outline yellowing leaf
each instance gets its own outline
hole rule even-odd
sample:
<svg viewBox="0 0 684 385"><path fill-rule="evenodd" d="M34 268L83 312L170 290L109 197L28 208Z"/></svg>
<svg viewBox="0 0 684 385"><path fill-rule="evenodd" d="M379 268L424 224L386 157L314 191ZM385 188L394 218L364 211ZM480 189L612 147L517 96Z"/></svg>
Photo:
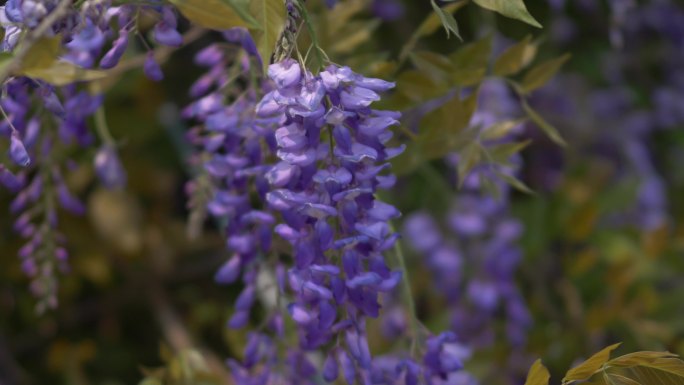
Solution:
<svg viewBox="0 0 684 385"><path fill-rule="evenodd" d="M555 127L554 127L545 120L535 111L531 108L527 102L523 100L521 103L524 110L527 114L530 119L541 129L542 129L549 138L557 144L561 146L565 146L567 145L565 141Z"/></svg>
<svg viewBox="0 0 684 385"><path fill-rule="evenodd" d="M124 192L100 189L91 194L88 204L88 211L90 219L97 231L104 240L121 250L127 253L135 253L139 251L143 244L142 233L140 208L137 201L132 197Z"/></svg>
<svg viewBox="0 0 684 385"><path fill-rule="evenodd" d="M548 385L550 377L549 371L546 368L542 363L540 359L537 359L534 363L530 369L526 380L525 385Z"/></svg>
<svg viewBox="0 0 684 385"><path fill-rule="evenodd" d="M600 369L610 358L610 353L618 347L621 343L618 343L607 347L592 356L582 363L568 371L563 379L563 383L588 379Z"/></svg>
<svg viewBox="0 0 684 385"><path fill-rule="evenodd" d="M525 66L527 57L528 47L531 41L531 36L528 35L526 38L505 50L494 63L493 73L498 76L504 76L513 75L520 71Z"/></svg>
<svg viewBox="0 0 684 385"><path fill-rule="evenodd" d="M56 60L60 51L61 43L61 37L60 35L52 37L43 37L36 41L29 49L21 64L20 72L25 72L29 70L50 68Z"/></svg>
<svg viewBox="0 0 684 385"><path fill-rule="evenodd" d="M169 0L187 19L200 26L212 29L221 30L236 27L248 27L255 28L259 25L251 18L251 22L246 21L242 16L249 15L249 14L240 15L233 6L230 5L228 1L222 0Z"/></svg>
<svg viewBox="0 0 684 385"><path fill-rule="evenodd" d="M665 352L636 352L606 362L602 369L593 376L588 384L593 385L684 385L684 362L671 353Z"/></svg>
<svg viewBox="0 0 684 385"><path fill-rule="evenodd" d="M624 355L614 359L609 362L609 365L614 366L634 366L652 362L658 359L667 358L674 358L678 355L668 352L642 351Z"/></svg>
<svg viewBox="0 0 684 385"><path fill-rule="evenodd" d="M542 28L541 24L529 13L523 1L524 0L474 0L474 2L482 7L499 13L507 17L519 20L536 27Z"/></svg>
<svg viewBox="0 0 684 385"><path fill-rule="evenodd" d="M103 71L85 69L77 66L69 62L63 61L56 61L47 67L24 69L21 72L22 75L33 78L39 79L57 86L62 86L81 81L91 81L101 79L107 76L107 72Z"/></svg>
<svg viewBox="0 0 684 385"><path fill-rule="evenodd" d="M271 57L274 51L276 43L283 29L287 14L283 0L252 0L250 4L250 11L252 15L262 27L259 29L250 31L255 40L256 45L261 56L264 66L268 66Z"/></svg>
<svg viewBox="0 0 684 385"><path fill-rule="evenodd" d="M566 61L570 59L571 55L569 53L562 56L537 65L530 69L525 75L521 85L524 92L529 93L543 86L557 73Z"/></svg>

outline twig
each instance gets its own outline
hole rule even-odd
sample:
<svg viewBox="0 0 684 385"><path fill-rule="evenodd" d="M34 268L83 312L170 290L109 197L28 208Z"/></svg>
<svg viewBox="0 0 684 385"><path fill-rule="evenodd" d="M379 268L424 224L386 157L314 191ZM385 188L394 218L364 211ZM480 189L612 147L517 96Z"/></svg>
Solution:
<svg viewBox="0 0 684 385"><path fill-rule="evenodd" d="M61 18L66 15L72 3L72 0L61 0L57 6L35 29L28 32L17 48L13 53L13 57L11 61L3 67L0 67L0 83L4 83L7 78L13 73L19 69L23 61L35 43Z"/></svg>
<svg viewBox="0 0 684 385"><path fill-rule="evenodd" d="M147 58L147 54L143 54L121 62L118 66L107 72L110 74L116 74L143 66ZM184 46L195 41L205 34L208 30L198 27L193 27L183 35ZM154 54L155 60L161 64L166 61L177 48L173 47L163 46L154 50Z"/></svg>

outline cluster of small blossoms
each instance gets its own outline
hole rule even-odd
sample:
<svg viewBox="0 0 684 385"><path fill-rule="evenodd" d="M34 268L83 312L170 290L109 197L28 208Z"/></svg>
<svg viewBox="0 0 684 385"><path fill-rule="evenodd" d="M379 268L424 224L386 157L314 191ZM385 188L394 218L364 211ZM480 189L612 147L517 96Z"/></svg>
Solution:
<svg viewBox="0 0 684 385"><path fill-rule="evenodd" d="M216 273L216 282L223 284L233 283L242 275L245 286L235 305L235 313L227 324L232 328L243 328L249 321L250 310L255 300L258 271L266 259L257 257L270 255L272 226L276 220L266 207L254 208L252 201L264 202L269 186L265 176L271 166L268 162L275 152L274 131L280 119L256 117L255 109L262 86L258 79L256 84L250 84L261 70L261 64L254 43L245 29L235 28L224 33L225 39L237 47L215 43L196 53L195 62L198 66L209 68L207 72L191 86L191 96L197 100L183 110L183 118L192 119L199 123L188 132L187 138L198 150L190 161L199 169L198 176L187 184L187 191L191 198L189 204L192 211L205 211L225 229L227 248L234 254Z"/></svg>
<svg viewBox="0 0 684 385"><path fill-rule="evenodd" d="M511 346L520 348L524 344L531 319L515 281L516 270L521 258L521 252L516 243L523 229L519 221L510 216L508 204L511 188L496 173L502 173L515 176L520 159L515 155L508 166L486 164L478 167L463 177L462 186L455 195L450 211L440 221L423 211L412 214L404 223L404 231L412 248L424 258L436 291L442 293L451 317L451 329L464 347L473 351L491 346L497 338L498 321L502 310L505 315L506 335ZM471 124L484 130L505 119L510 119L519 114L519 109L504 82L489 80L482 85L478 97L478 109L471 120ZM510 142L518 133L520 126L504 138L480 143L485 147ZM500 196L494 197L484 186L485 179L496 185ZM446 159L455 166L459 163L459 155L453 154ZM450 230L447 235L442 232L441 221Z"/></svg>
<svg viewBox="0 0 684 385"><path fill-rule="evenodd" d="M401 153L403 147L387 147L393 136L389 128L398 123L399 113L371 109L370 105L381 98L378 94L393 87L393 83L363 77L344 67L331 66L316 76L305 70L294 60L288 59L270 66L269 75L276 88L265 95L256 108L257 118L278 122L274 135L278 160L265 174L270 191L264 196L269 209L280 214L281 223L275 226L275 233L290 243L292 262L289 270L278 264L275 276L280 298L288 300L286 309L295 324L299 342L297 348L290 348L286 356L289 370L278 366L277 343L263 333L251 333L242 362L229 361L235 377L243 383L315 383L321 378L330 383L342 377L350 384L437 384L461 368L461 362L450 348L456 337L450 333L428 338L423 360L415 361L407 355L391 359L371 356L366 333L366 318L380 316L380 294L391 291L401 279L401 272L389 269L382 254L394 246L397 236L391 229L388 221L399 216L398 210L376 198L377 190L392 187L396 179L387 173L389 159ZM241 262L234 257L218 275L230 272L231 279L237 276ZM284 334L282 317L270 324L282 340ZM316 354L321 354L322 366L314 365ZM237 302L245 302L243 292ZM243 276L250 277L247 269Z"/></svg>
<svg viewBox="0 0 684 385"><path fill-rule="evenodd" d="M64 169L71 166L53 150L74 147L89 148L95 145L96 139L89 127L89 121L102 104L103 95L94 95L75 84L56 87L43 80L14 75L2 81L0 136L8 139L11 164L0 161L0 184L17 195L9 210L18 216L14 228L28 242L19 252L24 270L33 280L32 290L41 299L38 305L39 310L57 306L55 267L66 268L66 253L63 237L57 231L57 203L70 212L82 214L85 208L68 189L62 175ZM129 4L113 8L111 1L91 0L69 8L47 29L43 38L60 38L60 59L81 68L109 69L117 66L128 45L129 35L136 33L137 15L140 11L158 15L159 20L153 31L154 39L161 44L179 46L183 39L176 29L176 18L171 8L152 4L141 6ZM0 47L0 52L12 52L21 42L21 37L35 29L53 12L57 12L59 1L9 0L0 9L0 23L5 31ZM104 185L111 188L119 188L125 184L126 177L112 140L104 140L94 158L94 169ZM145 73L154 80L162 79L161 69L149 54L145 66ZM119 25L118 33L113 30L113 25Z"/></svg>

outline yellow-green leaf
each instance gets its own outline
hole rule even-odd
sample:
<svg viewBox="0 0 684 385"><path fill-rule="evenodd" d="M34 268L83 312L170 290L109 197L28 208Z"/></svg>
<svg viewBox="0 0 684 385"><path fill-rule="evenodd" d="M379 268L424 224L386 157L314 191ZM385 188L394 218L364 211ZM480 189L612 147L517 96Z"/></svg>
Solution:
<svg viewBox="0 0 684 385"><path fill-rule="evenodd" d="M169 0L187 19L200 26L212 29L221 30L236 27L249 27L254 28L258 26L245 20L227 1L221 0Z"/></svg>
<svg viewBox="0 0 684 385"><path fill-rule="evenodd" d="M464 149L474 141L478 130L474 129L468 130L469 124L473 114L477 106L477 98L478 92L476 91L465 99L461 100L459 96L455 95L441 107L427 115L421 122L421 131L418 140L421 149L426 158L431 159L443 157L447 152Z"/></svg>
<svg viewBox="0 0 684 385"><path fill-rule="evenodd" d="M368 41L374 30L378 28L381 22L382 21L376 19L369 21L353 21L346 25L345 27L328 48L329 52L341 54L349 53L353 51L362 43Z"/></svg>
<svg viewBox="0 0 684 385"><path fill-rule="evenodd" d="M564 55L539 64L531 68L525 75L521 85L524 92L529 93L543 86L558 72L565 62L569 60L571 56L569 53Z"/></svg>
<svg viewBox="0 0 684 385"><path fill-rule="evenodd" d="M455 68L447 57L430 51L424 51L411 54L410 57L414 65L424 74L438 81L448 81L455 70Z"/></svg>
<svg viewBox="0 0 684 385"><path fill-rule="evenodd" d="M60 35L52 37L43 37L38 40L32 45L21 63L21 72L37 69L44 69L52 66L59 54L61 45L61 37Z"/></svg>
<svg viewBox="0 0 684 385"><path fill-rule="evenodd" d="M493 73L498 76L506 76L513 75L520 71L525 66L527 57L528 47L531 41L531 37L529 34L525 39L506 49L497 59L494 64Z"/></svg>
<svg viewBox="0 0 684 385"><path fill-rule="evenodd" d="M646 351L642 351L624 355L611 360L608 364L612 366L634 366L652 362L658 359L669 358L674 358L678 355L668 352Z"/></svg>
<svg viewBox="0 0 684 385"><path fill-rule="evenodd" d="M507 120L500 122L498 122L484 129L481 135L481 140L492 140L501 138L506 135L510 133L514 129L526 121L525 117L520 119Z"/></svg>
<svg viewBox="0 0 684 385"><path fill-rule="evenodd" d="M269 61L274 51L276 43L283 29L287 14L283 0L251 0L250 9L252 15L261 25L260 29L250 31L255 40L256 45L261 56L264 67L268 66Z"/></svg>
<svg viewBox="0 0 684 385"><path fill-rule="evenodd" d="M523 1L524 0L474 0L474 2L482 7L499 13L505 16L522 21L535 27L542 28L541 24L529 13Z"/></svg>
<svg viewBox="0 0 684 385"><path fill-rule="evenodd" d="M492 46L492 35L486 37L465 46L450 55L449 58L454 68L451 76L452 80L458 85L465 86L471 86L480 82L485 75L487 68Z"/></svg>
<svg viewBox="0 0 684 385"><path fill-rule="evenodd" d="M546 135L553 141L557 144L561 146L566 146L567 144L555 127L550 124L541 116L535 111L531 108L527 102L523 100L521 104L528 116L539 128L543 130Z"/></svg>
<svg viewBox="0 0 684 385"><path fill-rule="evenodd" d="M496 170L495 172L499 178L503 179L504 181L517 190L527 194L534 194L533 190L523 182L514 176Z"/></svg>
<svg viewBox="0 0 684 385"><path fill-rule="evenodd" d="M617 343L607 347L598 352L582 363L568 371L563 379L563 383L588 379L600 369L610 358L610 353L618 347L621 343Z"/></svg>
<svg viewBox="0 0 684 385"><path fill-rule="evenodd" d="M91 81L101 79L107 76L107 72L98 70L90 70L79 67L69 62L63 61L55 61L50 66L38 68L22 69L21 74L28 77L42 80L56 86L62 86L81 81Z"/></svg>
<svg viewBox="0 0 684 385"><path fill-rule="evenodd" d="M525 385L548 385L550 377L549 371L547 369L542 363L540 359L537 359L534 363L530 369L526 380Z"/></svg>

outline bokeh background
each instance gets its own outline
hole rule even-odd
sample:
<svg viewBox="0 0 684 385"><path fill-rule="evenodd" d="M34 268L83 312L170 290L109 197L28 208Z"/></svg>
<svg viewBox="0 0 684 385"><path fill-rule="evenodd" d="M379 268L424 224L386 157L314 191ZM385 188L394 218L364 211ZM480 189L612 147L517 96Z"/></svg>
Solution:
<svg viewBox="0 0 684 385"><path fill-rule="evenodd" d="M525 4L544 27L541 31L475 7L466 7L455 14L465 43L492 35L495 53L531 34L541 59L572 53L572 57L550 83L533 94L528 103L558 129L568 146L562 147L547 138L533 122L524 123L517 135L533 140L516 159L517 175L534 193L505 188L498 198L483 193L476 169L460 188L457 173L448 161L401 177L398 191L387 197L404 211L402 226L419 317L429 329L453 328L466 338L474 353L465 367L485 384L521 384L532 360L542 357L556 379L574 362L612 343L623 342L622 351L667 350L684 355L684 199L684 129L684 2L672 0L631 1L627 0L528 0ZM120 154L129 177L126 190L114 192L97 187L89 160L93 155L74 153L74 164L67 181L88 206L85 217L61 216L71 255L69 270L62 275L58 309L39 315L15 253L22 242L12 231L12 220L6 209L12 197L0 190L0 384L130 384L139 382L145 369L162 366L170 348L199 348L214 370L221 372L224 358L240 355L246 336L224 326L240 287L218 287L213 274L225 259L224 240L210 221L197 239L187 237L188 212L184 187L191 173L186 160L191 150L183 139L188 124L180 118L180 110L191 101L186 90L203 72L193 64L193 53L221 36L208 32L175 53L164 63L165 81L155 84L137 70L128 71L106 83L107 120L114 136L121 141ZM427 2L376 0L358 12L358 24L349 23L347 34L325 37L320 44L346 64L358 63L358 70L372 75L376 68L361 65L378 52L395 57L412 32L432 10ZM522 116L519 103L503 81L493 78L484 82L476 119ZM419 43L423 48L448 53L466 44L439 31ZM441 248L422 245L420 231L433 225ZM351 30L360 31L350 51L339 37L351 35ZM372 327L392 331L392 317ZM326 12L322 5L311 1L312 9ZM439 277L451 268L455 276Z"/></svg>

